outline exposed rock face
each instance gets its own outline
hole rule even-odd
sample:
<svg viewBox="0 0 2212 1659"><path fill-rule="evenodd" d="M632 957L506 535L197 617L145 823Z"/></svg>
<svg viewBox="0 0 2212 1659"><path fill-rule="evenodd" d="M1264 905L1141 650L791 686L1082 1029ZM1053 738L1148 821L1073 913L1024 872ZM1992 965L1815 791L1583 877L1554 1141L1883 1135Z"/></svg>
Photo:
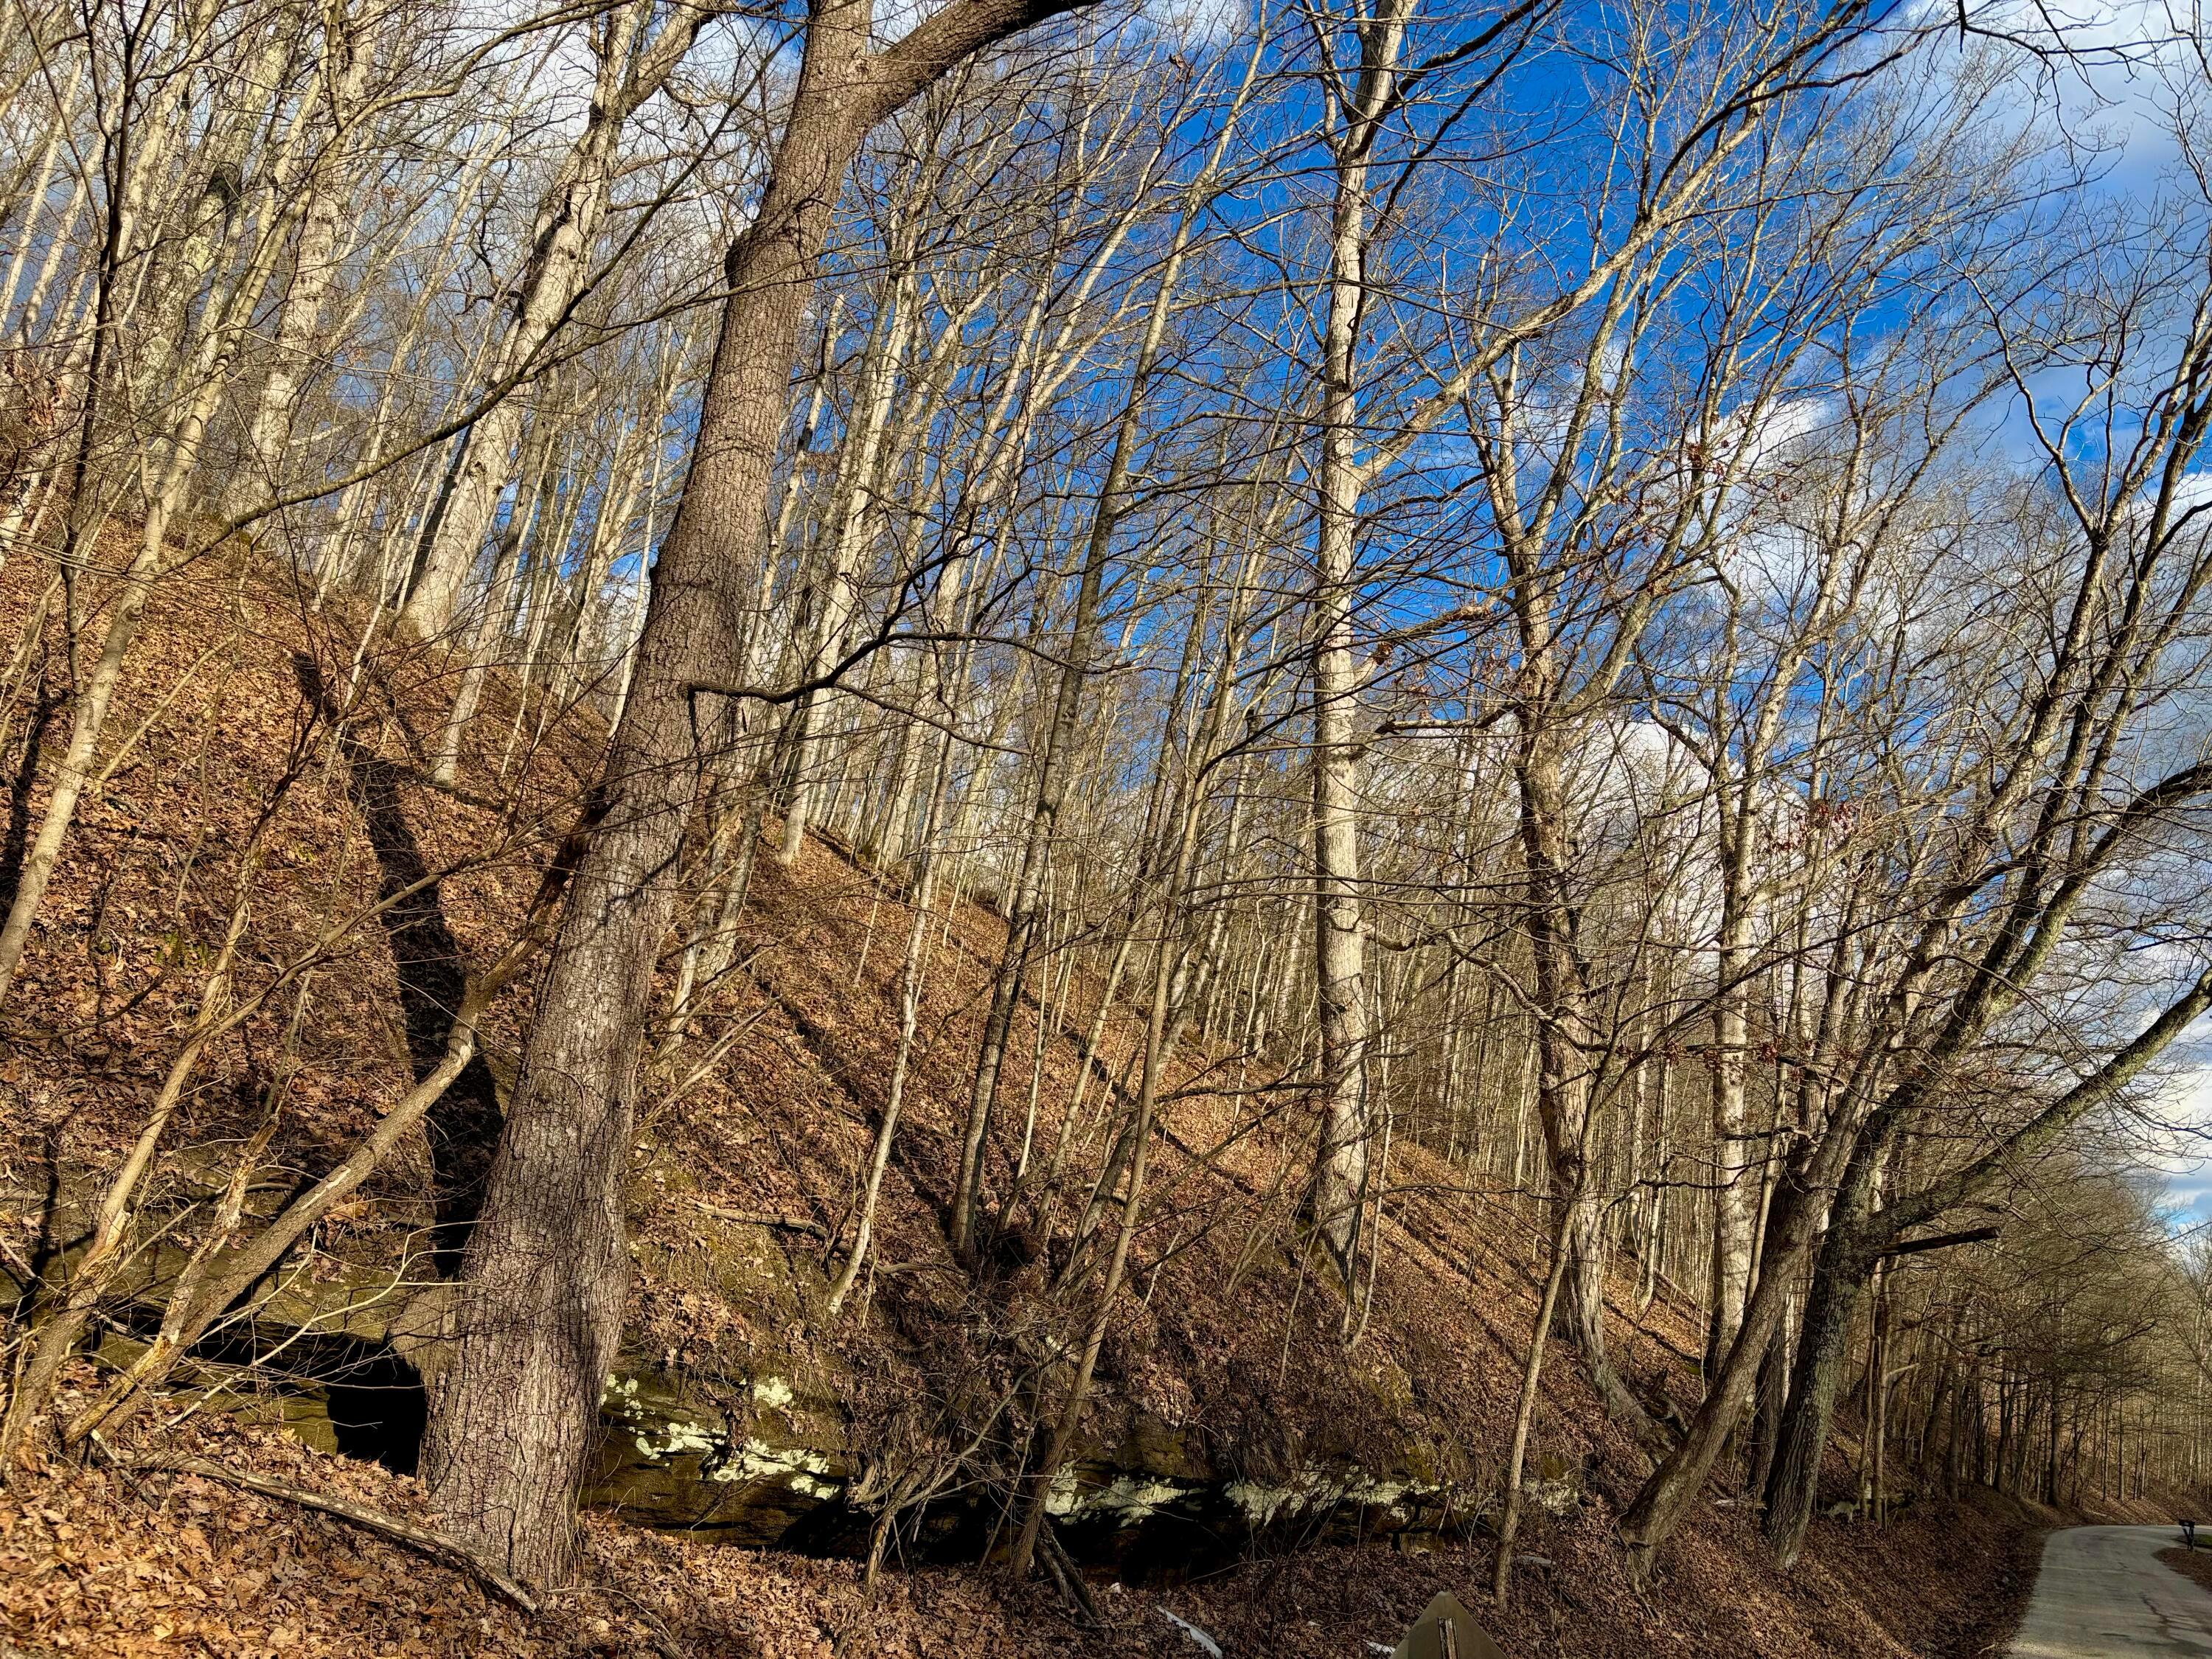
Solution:
<svg viewBox="0 0 2212 1659"><path fill-rule="evenodd" d="M863 1549L870 1517L854 1499L860 1462L847 1449L835 1403L798 1397L787 1382L765 1375L750 1382L750 1409L713 1411L665 1379L645 1371L612 1378L602 1409L609 1432L586 1500L652 1526L708 1531L737 1542L836 1553ZM1184 1568L1272 1546L1428 1534L1480 1518L1469 1497L1407 1470L1378 1471L1314 1462L1279 1480L1264 1481L1212 1470L1182 1434L1155 1420L1139 1420L1115 1447L1092 1447L1055 1480L1046 1504L1079 1559L1116 1561L1135 1571ZM924 1553L971 1553L984 1542L993 1517L989 1504L967 1499L938 1503L917 1520L915 1544Z"/></svg>
<svg viewBox="0 0 2212 1659"><path fill-rule="evenodd" d="M696 1389L643 1367L611 1377L602 1406L605 1437L582 1501L647 1527L696 1533L734 1544L829 1554L865 1553L873 1515L858 1494L864 1470L830 1402L799 1399L781 1378L757 1377L736 1407L713 1404ZM1313 1462L1276 1481L1218 1474L1170 1450L1181 1437L1152 1431L1081 1457L1061 1472L1046 1501L1071 1552L1079 1559L1115 1562L1132 1577L1186 1571L1253 1552L1326 1542L1412 1539L1479 1522L1483 1511L1469 1495L1413 1474ZM313 1368L279 1373L216 1362L198 1365L190 1381L214 1406L286 1431L321 1451L370 1458L410 1471L423 1423L422 1392L414 1369L383 1346L351 1342L314 1348ZM964 1497L933 1503L901 1529L908 1557L974 1559L998 1514L991 1501ZM105 1357L125 1363L135 1343L111 1335Z"/></svg>
<svg viewBox="0 0 2212 1659"><path fill-rule="evenodd" d="M840 1554L866 1552L880 1492L854 1439L835 1375L777 1363L773 1354L751 1376L684 1376L645 1355L631 1355L609 1380L601 1407L605 1437L582 1501L649 1527L697 1532L736 1544ZM1080 1443L1046 1498L1066 1544L1079 1559L1114 1562L1128 1576L1182 1571L1269 1548L1427 1534L1481 1520L1483 1498L1444 1481L1413 1447L1388 1468L1325 1456L1268 1469L1219 1468L1197 1435L1144 1413L1129 1413L1109 1437ZM175 1381L239 1415L283 1428L319 1450L373 1459L410 1473L426 1417L421 1371L437 1364L443 1286L410 1269L343 1263L325 1257L319 1275L290 1275L258 1304L252 1318L204 1345ZM899 1547L907 1558L975 1558L1003 1524L1003 1496L971 1492L937 1499L902 1519ZM154 1328L185 1251L159 1242L140 1254L116 1290L121 1318L101 1339L102 1358L125 1364ZM716 1292L793 1319L802 1317L789 1262L779 1251L727 1247L698 1255L696 1267ZM62 1231L65 1261L74 1228Z"/></svg>
<svg viewBox="0 0 2212 1659"><path fill-rule="evenodd" d="M734 1406L716 1407L653 1371L637 1370L613 1376L601 1403L605 1437L584 1501L650 1526L708 1532L740 1544L823 1547L822 1511L842 1507L859 1470L846 1448L842 1423L829 1401L800 1401L788 1382L765 1375L745 1386Z"/></svg>

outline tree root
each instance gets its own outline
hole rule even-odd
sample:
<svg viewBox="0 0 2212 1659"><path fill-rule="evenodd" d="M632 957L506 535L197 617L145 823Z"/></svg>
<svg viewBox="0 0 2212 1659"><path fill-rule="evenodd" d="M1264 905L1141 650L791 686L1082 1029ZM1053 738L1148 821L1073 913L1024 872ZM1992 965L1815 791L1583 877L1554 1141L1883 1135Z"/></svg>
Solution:
<svg viewBox="0 0 2212 1659"><path fill-rule="evenodd" d="M1079 1572L1048 1518L1041 1528L1037 1538L1037 1553L1069 1610L1093 1625L1100 1622L1097 1607Z"/></svg>

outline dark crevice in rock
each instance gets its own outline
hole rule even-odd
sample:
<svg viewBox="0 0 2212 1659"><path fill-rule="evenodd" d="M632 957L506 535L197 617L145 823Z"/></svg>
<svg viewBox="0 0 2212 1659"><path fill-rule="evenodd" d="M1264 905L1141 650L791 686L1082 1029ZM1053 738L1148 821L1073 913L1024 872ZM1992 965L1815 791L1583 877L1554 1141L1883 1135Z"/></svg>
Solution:
<svg viewBox="0 0 2212 1659"><path fill-rule="evenodd" d="M309 1444L410 1475L416 1472L428 1410L421 1373L386 1340L249 1321L210 1334L190 1350L188 1375L196 1391L234 1393L241 1401L259 1401L268 1414ZM111 1328L130 1347L152 1338L161 1324L162 1306L151 1300L130 1304Z"/></svg>

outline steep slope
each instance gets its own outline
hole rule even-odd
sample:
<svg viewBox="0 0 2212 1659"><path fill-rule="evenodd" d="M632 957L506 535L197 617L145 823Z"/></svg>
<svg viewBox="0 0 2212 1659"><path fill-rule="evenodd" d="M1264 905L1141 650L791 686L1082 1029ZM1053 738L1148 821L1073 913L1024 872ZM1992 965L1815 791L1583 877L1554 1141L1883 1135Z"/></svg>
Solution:
<svg viewBox="0 0 2212 1659"><path fill-rule="evenodd" d="M997 1190L1066 1137L1076 1179L1042 1224L1027 1211L976 1272L954 1263L943 1230L998 919L981 903L949 902L933 929L919 1045L864 1297L834 1321L823 1295L890 1074L908 900L894 881L817 842L788 872L763 861L728 974L653 1066L631 1187L637 1274L597 1502L680 1533L593 1522L599 1571L708 1651L742 1635L763 1653L1193 1651L1161 1604L1246 1653L1343 1654L1395 1635L1439 1586L1475 1598L1538 1280L1535 1213L1410 1144L1392 1151L1375 1277L1352 1311L1304 1243L1293 1215L1313 1127L1274 1067L1190 1047L1174 1077L1131 1288L1116 1313L1062 1511L1071 1547L1091 1564L1102 1625L1079 1630L1046 1590L958 1566L1000 1547L1015 1482L1066 1383L1055 1361L1091 1317L1096 1284L1055 1281L1140 1035L1134 1018L1110 1008L1098 1054L1082 1053L1100 984L1021 1010L1009 1053L1018 1057L991 1152ZM0 1078L0 1236L17 1278L81 1237L87 1201L179 1052L239 896L247 898L236 995L250 997L314 958L202 1060L160 1164L149 1213L182 1249L245 1146L263 1210L328 1166L423 1067L462 968L487 960L513 930L589 774L597 717L499 688L475 723L458 793L422 777L452 689L438 665L373 645L355 673L353 626L250 563L228 563L164 584L117 717L113 765L82 812L8 1020ZM58 1650L165 1653L622 1651L623 1596L527 1626L460 1579L343 1528L189 1476L55 1468L8 1491L6 1630ZM1497 1626L1509 1652L1937 1653L1981 1629L2026 1531L2008 1506L1915 1504L1882 1534L1825 1526L1793 1581L1770 1575L1739 1510L1708 1510L1641 1596L1625 1582L1609 1531L1641 1465L1564 1354L1548 1369L1534 1460L1545 1480L1516 1604ZM134 1423L123 1449L166 1456L182 1444L406 1510L419 1348L393 1340L394 1311L434 1279L490 1134L527 994L498 1009L487 1058L404 1152L283 1268L283 1292L203 1353L191 1395ZM1694 1387L1694 1308L1617 1309L1622 1369L1655 1404ZM52 740L63 674L51 623L6 728ZM868 1589L852 1556L888 1494L920 1498L882 1540L895 1569ZM29 749L15 756L3 885L42 804ZM105 1361L128 1352L161 1297L160 1255L108 1331ZM23 562L0 572L0 637L17 638L38 596ZM380 1455L391 1469L328 1459L339 1448ZM322 1451L272 1437L283 1421ZM1084 1114L1064 1121L1086 1065ZM330 717L356 687L342 738Z"/></svg>

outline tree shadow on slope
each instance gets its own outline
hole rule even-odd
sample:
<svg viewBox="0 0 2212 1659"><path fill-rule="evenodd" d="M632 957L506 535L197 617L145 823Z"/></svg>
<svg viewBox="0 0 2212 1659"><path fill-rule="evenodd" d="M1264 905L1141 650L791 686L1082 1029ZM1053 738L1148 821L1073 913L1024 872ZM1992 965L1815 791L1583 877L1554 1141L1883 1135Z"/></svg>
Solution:
<svg viewBox="0 0 2212 1659"><path fill-rule="evenodd" d="M441 890L405 814L402 790L410 771L383 757L358 737L336 705L316 659L303 651L292 658L302 694L333 728L349 773L349 788L377 862L382 921L394 962L410 1066L418 1081L436 1068L443 1055L466 980L460 950L445 916ZM433 1261L441 1277L453 1275L477 1212L501 1125L501 1107L495 1076L480 1048L425 1118L434 1182Z"/></svg>

